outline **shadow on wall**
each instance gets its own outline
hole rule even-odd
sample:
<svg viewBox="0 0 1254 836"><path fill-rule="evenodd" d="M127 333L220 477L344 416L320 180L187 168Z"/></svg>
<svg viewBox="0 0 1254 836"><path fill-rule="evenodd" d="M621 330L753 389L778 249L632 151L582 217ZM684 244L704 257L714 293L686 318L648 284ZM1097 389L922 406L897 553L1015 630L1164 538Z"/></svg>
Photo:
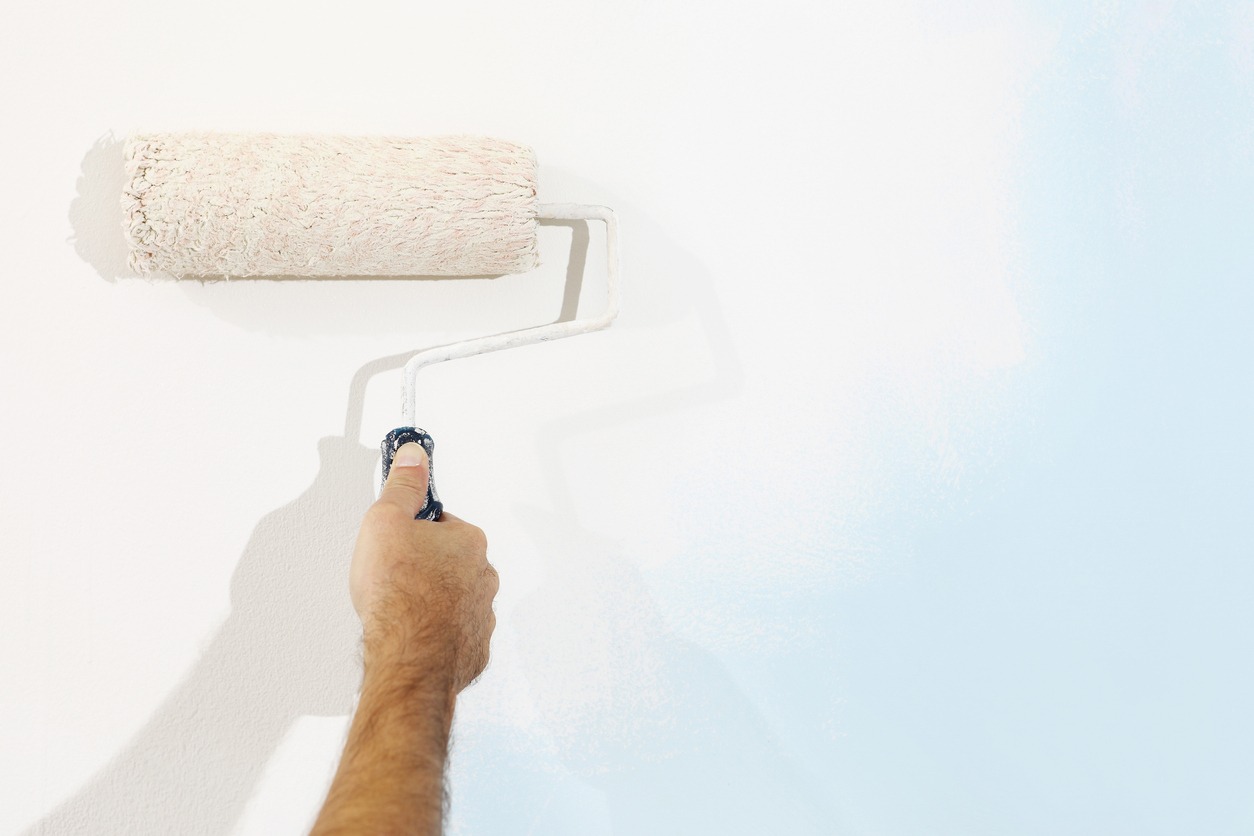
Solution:
<svg viewBox="0 0 1254 836"><path fill-rule="evenodd" d="M78 256L107 281L116 282L119 278L133 274L127 263L127 248L122 225L121 195L125 184L123 144L110 133L97 139L92 148L83 159L76 187L77 197L70 205L69 220L74 234L69 240Z"/></svg>
<svg viewBox="0 0 1254 836"><path fill-rule="evenodd" d="M291 724L303 715L346 715L360 681L360 627L347 595L347 566L362 514L373 499L371 479L378 452L350 439L330 437L319 441L320 469L312 485L293 502L263 517L254 530L231 580L231 613L193 669L122 752L77 793L27 833L223 834L231 831L263 769Z"/></svg>

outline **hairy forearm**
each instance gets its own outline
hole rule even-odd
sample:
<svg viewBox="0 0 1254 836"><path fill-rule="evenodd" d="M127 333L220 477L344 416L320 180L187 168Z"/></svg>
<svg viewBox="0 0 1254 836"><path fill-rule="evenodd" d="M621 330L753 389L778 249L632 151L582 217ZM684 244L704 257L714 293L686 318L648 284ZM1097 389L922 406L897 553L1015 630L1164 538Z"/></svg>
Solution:
<svg viewBox="0 0 1254 836"><path fill-rule="evenodd" d="M444 809L444 772L454 705L453 686L444 653L428 644L411 642L409 648L391 644L368 644L362 692L343 755L325 803L312 832L313 836L347 833L396 834L440 834Z"/></svg>

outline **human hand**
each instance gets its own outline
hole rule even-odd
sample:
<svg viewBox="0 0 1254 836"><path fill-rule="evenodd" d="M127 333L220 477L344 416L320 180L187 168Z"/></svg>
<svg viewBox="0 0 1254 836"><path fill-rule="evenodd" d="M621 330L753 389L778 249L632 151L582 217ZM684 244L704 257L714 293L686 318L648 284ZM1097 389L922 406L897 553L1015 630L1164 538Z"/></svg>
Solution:
<svg viewBox="0 0 1254 836"><path fill-rule="evenodd" d="M438 522L413 519L426 500L429 464L421 444L407 443L397 451L380 497L366 512L355 547L350 570L350 594L363 625L368 669L375 660L404 665L429 677L444 677L451 696L461 691L485 669L489 656L489 643L496 621L491 605L499 585L497 572L486 559L486 539L482 530L445 511Z"/></svg>
<svg viewBox="0 0 1254 836"><path fill-rule="evenodd" d="M456 695L481 673L488 662L489 642L496 622L491 603L498 588L498 575L486 558L486 539L480 529L446 512L438 522L414 519L426 499L429 471L426 453L418 443L408 443L398 449L379 499L367 510L358 535L350 569L350 594L365 631L365 669L360 697L337 772L312 832L316 834L363 833L440 833L443 810L443 778Z"/></svg>

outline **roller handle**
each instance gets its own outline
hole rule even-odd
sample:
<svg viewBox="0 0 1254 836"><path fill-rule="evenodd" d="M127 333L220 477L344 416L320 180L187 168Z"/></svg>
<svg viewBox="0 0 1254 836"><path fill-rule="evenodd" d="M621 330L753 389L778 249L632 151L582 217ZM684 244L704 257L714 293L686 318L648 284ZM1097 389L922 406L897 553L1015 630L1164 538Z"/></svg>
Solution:
<svg viewBox="0 0 1254 836"><path fill-rule="evenodd" d="M442 514L443 506L438 497L434 482L433 461L434 441L424 430L413 427L400 427L389 432L381 444L382 460L382 480L386 483L396 451L403 445L410 442L416 442L422 445L427 454L429 463L429 479L426 501L414 519L438 521Z"/></svg>

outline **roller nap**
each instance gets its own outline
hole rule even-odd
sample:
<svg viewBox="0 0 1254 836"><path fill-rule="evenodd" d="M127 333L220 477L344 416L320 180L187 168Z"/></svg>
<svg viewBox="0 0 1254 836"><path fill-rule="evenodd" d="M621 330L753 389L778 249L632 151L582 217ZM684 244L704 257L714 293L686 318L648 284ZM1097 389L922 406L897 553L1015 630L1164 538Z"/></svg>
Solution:
<svg viewBox="0 0 1254 836"><path fill-rule="evenodd" d="M497 275L526 272L538 264L535 155L527 146L483 137L440 137L434 138L222 133L145 133L129 137L124 147L126 174L122 203L130 266L142 275L161 272L177 276Z"/></svg>

